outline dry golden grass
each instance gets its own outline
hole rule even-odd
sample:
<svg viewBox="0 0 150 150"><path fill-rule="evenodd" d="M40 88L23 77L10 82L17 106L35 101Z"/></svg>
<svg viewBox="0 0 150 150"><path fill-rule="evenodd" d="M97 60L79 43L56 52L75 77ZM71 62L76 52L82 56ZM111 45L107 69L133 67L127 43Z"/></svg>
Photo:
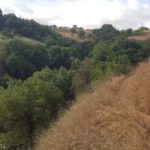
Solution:
<svg viewBox="0 0 150 150"><path fill-rule="evenodd" d="M144 34L142 35L140 35L130 36L129 39L139 41L145 41L150 40L150 30L145 30Z"/></svg>
<svg viewBox="0 0 150 150"><path fill-rule="evenodd" d="M66 114L62 117L54 124L52 126L46 135L43 135L39 141L39 143L36 148L36 150L149 150L150 148L150 61L142 64L133 72L127 76L116 77L102 85L97 86L93 86L94 90L92 93L80 95L77 99L77 101Z"/></svg>
<svg viewBox="0 0 150 150"><path fill-rule="evenodd" d="M59 31L58 33L65 38L73 40L78 42L82 42L81 43L90 41L91 39L86 37L82 38L79 37L77 33L73 33L66 31Z"/></svg>

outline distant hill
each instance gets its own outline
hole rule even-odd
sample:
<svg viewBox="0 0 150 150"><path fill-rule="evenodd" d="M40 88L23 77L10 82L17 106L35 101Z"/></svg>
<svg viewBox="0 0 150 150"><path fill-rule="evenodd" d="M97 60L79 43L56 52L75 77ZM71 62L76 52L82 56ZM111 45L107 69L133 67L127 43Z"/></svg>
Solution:
<svg viewBox="0 0 150 150"><path fill-rule="evenodd" d="M52 127L40 140L35 150L70 150L68 149L77 150L88 150L86 149L95 150L136 150L150 150L150 137L149 133L150 129L150 98L150 59L149 61L141 64L139 66L136 70L129 74L130 75L116 77L108 81L101 85L98 85L93 88L93 92L88 94L83 94L79 96L76 103L72 106L70 110L65 113Z"/></svg>
<svg viewBox="0 0 150 150"><path fill-rule="evenodd" d="M51 68L58 66L65 67L71 67L71 60L73 57L77 57L82 60L88 55L90 46L89 47L87 43L78 41L71 38L69 39L63 36L57 32L53 26L42 25L32 20L25 19L17 17L15 14L3 14L0 8L0 59L1 57L0 64L0 81L5 74L9 74L11 77L25 79L30 76L36 71L41 70L43 67L51 65ZM51 60L48 60L49 51L54 51L54 50L58 52L53 52L56 58L58 65L54 64ZM42 64L38 59L43 56L41 55L45 55L45 62ZM8 61L11 66L8 69ZM57 57L58 53L61 53L59 57ZM30 55L32 55L32 59L29 59ZM14 52L17 57L13 56ZM26 74L25 72L31 72ZM22 63L17 63L23 61ZM28 68L25 70L26 66ZM35 58L36 60L36 65L35 62ZM14 67L12 70L12 66ZM16 73L18 74L16 77ZM66 61L67 63L63 62ZM12 72L13 69L13 74Z"/></svg>
<svg viewBox="0 0 150 150"><path fill-rule="evenodd" d="M17 17L15 14L3 14L0 8L0 32L2 32L7 35L10 36L15 34L16 35L20 35L24 37L36 40L43 42L48 42L51 44L55 44L63 46L67 46L71 43L72 45L72 40L70 37L70 42L68 38L67 39L57 32L56 33L57 26L56 29L52 26L44 25L42 25L33 20L30 20Z"/></svg>

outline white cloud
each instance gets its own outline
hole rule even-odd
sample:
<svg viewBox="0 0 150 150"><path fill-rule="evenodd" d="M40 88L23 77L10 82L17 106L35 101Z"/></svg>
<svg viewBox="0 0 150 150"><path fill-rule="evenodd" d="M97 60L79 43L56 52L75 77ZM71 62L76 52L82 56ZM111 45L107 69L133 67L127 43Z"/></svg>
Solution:
<svg viewBox="0 0 150 150"><path fill-rule="evenodd" d="M71 26L74 24L88 28L99 27L103 24L106 23L111 23L118 28L122 29L123 28L130 28L128 27L136 28L142 25L145 26L143 25L150 27L150 21L149 17L150 11L150 2L149 4L147 0L52 0L54 1L48 0L21 0L23 1L17 0L0 0L0 7L6 12L14 12L17 16L26 17L24 18L34 19L39 22L45 24L55 24L59 26Z"/></svg>

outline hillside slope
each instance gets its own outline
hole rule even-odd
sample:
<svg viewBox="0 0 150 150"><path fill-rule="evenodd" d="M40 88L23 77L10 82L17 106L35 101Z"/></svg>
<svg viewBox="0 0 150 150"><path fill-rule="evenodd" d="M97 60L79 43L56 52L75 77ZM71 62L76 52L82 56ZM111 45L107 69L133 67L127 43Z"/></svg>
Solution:
<svg viewBox="0 0 150 150"><path fill-rule="evenodd" d="M143 41L149 41L150 39L150 30L145 30L143 34L139 35L133 35L128 38L132 40L140 41L142 42Z"/></svg>
<svg viewBox="0 0 150 150"><path fill-rule="evenodd" d="M80 38L78 34L76 33L72 33L68 31L69 32L65 31L59 31L58 34L59 34L63 37L67 39L69 39L82 43L91 41L92 39L86 36L87 37Z"/></svg>
<svg viewBox="0 0 150 150"><path fill-rule="evenodd" d="M54 124L47 134L43 136L37 146L36 150L102 150L150 150L150 60L142 64L133 72L127 76L114 77L111 81L107 81L103 86L96 86L93 93L79 96L77 102L72 107L59 121Z"/></svg>

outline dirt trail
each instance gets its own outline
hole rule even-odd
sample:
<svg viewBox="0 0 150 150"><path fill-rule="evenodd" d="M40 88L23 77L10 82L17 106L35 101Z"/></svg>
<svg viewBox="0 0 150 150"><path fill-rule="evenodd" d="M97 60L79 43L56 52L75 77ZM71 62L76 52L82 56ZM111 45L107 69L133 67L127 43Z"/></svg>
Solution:
<svg viewBox="0 0 150 150"><path fill-rule="evenodd" d="M42 137L37 146L36 150L149 150L150 148L150 61L141 64L134 72L127 76L116 77L102 85L94 87L94 93L84 94L79 96L77 102L71 108L60 120L56 122L48 132Z"/></svg>

